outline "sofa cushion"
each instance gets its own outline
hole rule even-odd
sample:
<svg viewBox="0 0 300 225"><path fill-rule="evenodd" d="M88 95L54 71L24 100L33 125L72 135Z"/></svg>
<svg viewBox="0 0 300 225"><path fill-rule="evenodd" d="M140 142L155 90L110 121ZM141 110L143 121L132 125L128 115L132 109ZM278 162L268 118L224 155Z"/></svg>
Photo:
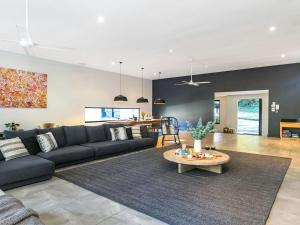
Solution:
<svg viewBox="0 0 300 225"><path fill-rule="evenodd" d="M12 138L18 137L22 139L22 138L26 138L34 136L38 135L37 134L37 129L31 129L33 130L29 130L23 131L24 130L18 131L4 131L4 134L5 138L9 139Z"/></svg>
<svg viewBox="0 0 300 225"><path fill-rule="evenodd" d="M98 125L100 126L86 126L86 129L89 143L90 142L98 142L105 141L106 139L105 129L103 125Z"/></svg>
<svg viewBox="0 0 300 225"><path fill-rule="evenodd" d="M14 132L10 131L4 131L4 134L5 138L9 139L17 137L19 137L22 141L26 148L29 152L30 154L34 155L41 151L40 148L36 139L36 135L38 134L37 129L31 129L33 130L19 131Z"/></svg>
<svg viewBox="0 0 300 225"><path fill-rule="evenodd" d="M55 163L56 166L61 164L65 164L72 163L77 161L81 161L92 158L94 157L95 153L93 149L85 146L75 145L71 146L69 146L63 147L53 151L47 153L43 152L38 153L38 156L49 160Z"/></svg>
<svg viewBox="0 0 300 225"><path fill-rule="evenodd" d="M124 141L125 142L129 144L132 150L138 150L148 148L154 147L154 142L152 138L143 138L141 139L132 139Z"/></svg>
<svg viewBox="0 0 300 225"><path fill-rule="evenodd" d="M63 127L58 127L54 128L40 129L38 131L39 134L44 134L48 132L51 132L55 138L55 139L57 143L58 147L62 147L66 146L66 139L64 129Z"/></svg>
<svg viewBox="0 0 300 225"><path fill-rule="evenodd" d="M140 126L141 134L142 138L144 138L148 137L148 129L146 125L142 125Z"/></svg>
<svg viewBox="0 0 300 225"><path fill-rule="evenodd" d="M67 144L67 146L83 144L88 142L86 130L86 127L82 125L78 125L80 126L65 126L63 127L65 132Z"/></svg>
<svg viewBox="0 0 300 225"><path fill-rule="evenodd" d="M30 179L44 176L51 175L54 173L54 163L52 162L36 156L31 155L23 157L8 161L1 161L0 164L0 186L9 184L26 180Z"/></svg>
<svg viewBox="0 0 300 225"><path fill-rule="evenodd" d="M103 141L105 142L87 143L82 145L93 148L95 151L96 158L97 157L104 155L112 154L121 152L125 152L130 150L130 146L129 143L126 143L122 141Z"/></svg>
<svg viewBox="0 0 300 225"><path fill-rule="evenodd" d="M5 159L1 151L0 152L0 161L6 160Z"/></svg>

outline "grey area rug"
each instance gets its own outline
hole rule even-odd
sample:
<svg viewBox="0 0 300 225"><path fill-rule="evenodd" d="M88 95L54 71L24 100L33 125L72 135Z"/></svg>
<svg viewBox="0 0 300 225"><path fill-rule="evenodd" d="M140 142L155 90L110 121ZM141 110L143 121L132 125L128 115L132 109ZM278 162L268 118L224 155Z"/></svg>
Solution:
<svg viewBox="0 0 300 225"><path fill-rule="evenodd" d="M223 151L231 156L231 161L224 168L224 173L220 175L198 170L193 170L180 175L176 171L176 164L165 160L162 155L163 151L151 149L134 154L130 154L89 165L86 165L56 173L56 176L103 196L158 219L169 224L188 225L196 224L201 225L256 225L265 224L279 189L292 159L227 151Z"/></svg>

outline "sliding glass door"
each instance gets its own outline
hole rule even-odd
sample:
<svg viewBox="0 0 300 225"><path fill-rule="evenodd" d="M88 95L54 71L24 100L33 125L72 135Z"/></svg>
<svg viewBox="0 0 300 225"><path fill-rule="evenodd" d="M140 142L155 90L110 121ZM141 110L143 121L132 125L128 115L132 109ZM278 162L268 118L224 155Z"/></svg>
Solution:
<svg viewBox="0 0 300 225"><path fill-rule="evenodd" d="M237 133L242 134L261 135L262 131L262 99L261 99L255 98L257 99L241 99L238 101L237 126Z"/></svg>

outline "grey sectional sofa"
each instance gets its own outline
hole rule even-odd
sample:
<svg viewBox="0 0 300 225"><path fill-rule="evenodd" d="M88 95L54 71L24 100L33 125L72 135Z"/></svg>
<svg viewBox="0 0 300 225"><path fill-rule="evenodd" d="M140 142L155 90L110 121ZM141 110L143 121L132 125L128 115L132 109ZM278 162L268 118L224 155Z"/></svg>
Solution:
<svg viewBox="0 0 300 225"><path fill-rule="evenodd" d="M54 173L55 168L59 168L110 156L153 147L156 145L158 136L157 132L148 132L146 127L141 126L142 139L130 139L123 141L112 141L109 128L113 126L123 126L119 125L104 124L97 126L65 126L56 128L44 129L35 129L26 131L12 132L5 132L5 137L8 138L20 137L20 138L31 155L8 161L5 161L0 151L0 188L5 190L45 180L51 178ZM59 148L53 151L46 153L41 151L36 139L36 135L45 133L50 131L53 133Z"/></svg>

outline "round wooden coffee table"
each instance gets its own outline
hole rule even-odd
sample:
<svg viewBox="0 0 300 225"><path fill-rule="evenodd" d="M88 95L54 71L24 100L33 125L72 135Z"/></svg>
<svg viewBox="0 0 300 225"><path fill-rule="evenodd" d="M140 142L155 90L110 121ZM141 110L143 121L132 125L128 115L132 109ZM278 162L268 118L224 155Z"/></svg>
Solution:
<svg viewBox="0 0 300 225"><path fill-rule="evenodd" d="M207 158L201 159L197 158L187 159L189 158L183 156L175 155L175 150L169 150L163 153L163 155L166 160L177 163L178 165L178 173L182 173L196 168L199 169L206 170L212 172L221 174L222 172L222 165L230 161L230 156L224 153L212 150L207 151L203 151L207 153L214 156L211 158Z"/></svg>

